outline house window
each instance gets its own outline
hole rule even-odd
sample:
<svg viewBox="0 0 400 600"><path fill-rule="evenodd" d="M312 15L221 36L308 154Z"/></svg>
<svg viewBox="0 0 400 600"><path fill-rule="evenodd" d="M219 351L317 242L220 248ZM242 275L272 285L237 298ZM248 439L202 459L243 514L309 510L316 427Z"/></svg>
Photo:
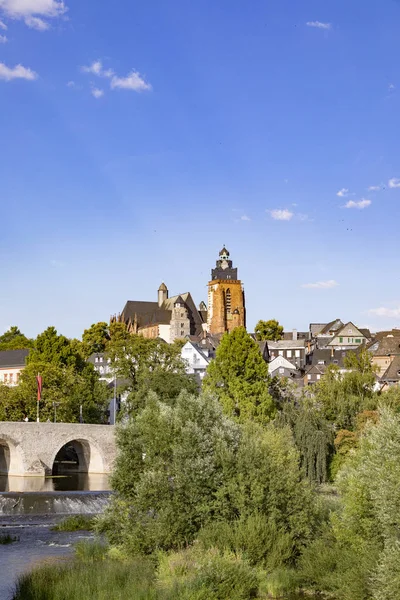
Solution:
<svg viewBox="0 0 400 600"><path fill-rule="evenodd" d="M321 376L320 374L317 374L317 380L320 380Z"/></svg>
<svg viewBox="0 0 400 600"><path fill-rule="evenodd" d="M99 360L99 359L96 355L95 360L96 364Z"/></svg>
<svg viewBox="0 0 400 600"><path fill-rule="evenodd" d="M300 356L300 350L295 350L295 357L299 358Z"/></svg>
<svg viewBox="0 0 400 600"><path fill-rule="evenodd" d="M226 291L226 311L227 313L231 313L231 292L229 288Z"/></svg>
<svg viewBox="0 0 400 600"><path fill-rule="evenodd" d="M349 329L348 332L350 334L354 333L353 332L352 329Z"/></svg>
<svg viewBox="0 0 400 600"><path fill-rule="evenodd" d="M283 356L283 351L281 350L278 351L279 356Z"/></svg>
<svg viewBox="0 0 400 600"><path fill-rule="evenodd" d="M181 331L181 336L184 336L185 334L184 330Z"/></svg>
<svg viewBox="0 0 400 600"><path fill-rule="evenodd" d="M9 381L11 385L13 382L13 373L11 373L9 377Z"/></svg>
<svg viewBox="0 0 400 600"><path fill-rule="evenodd" d="M340 343L343 343L343 337L340 337L339 340Z"/></svg>
<svg viewBox="0 0 400 600"><path fill-rule="evenodd" d="M361 339L355 339L355 343L360 344L361 344Z"/></svg>
<svg viewBox="0 0 400 600"><path fill-rule="evenodd" d="M8 374L6 374L8 373L4 374L4 382L5 384L8 383Z"/></svg>
<svg viewBox="0 0 400 600"><path fill-rule="evenodd" d="M182 314L181 312L180 317L183 318L184 316L183 312Z"/></svg>
<svg viewBox="0 0 400 600"><path fill-rule="evenodd" d="M181 328L184 328L185 324L183 323L181 323Z"/></svg>
<svg viewBox="0 0 400 600"><path fill-rule="evenodd" d="M308 374L307 377L308 380L311 380L311 376L312 378L311 374Z"/></svg>
<svg viewBox="0 0 400 600"><path fill-rule="evenodd" d="M292 356L292 352L291 350L287 350L287 358L291 358Z"/></svg>
<svg viewBox="0 0 400 600"><path fill-rule="evenodd" d="M279 368L279 372L280 374L284 374L284 368Z"/></svg>

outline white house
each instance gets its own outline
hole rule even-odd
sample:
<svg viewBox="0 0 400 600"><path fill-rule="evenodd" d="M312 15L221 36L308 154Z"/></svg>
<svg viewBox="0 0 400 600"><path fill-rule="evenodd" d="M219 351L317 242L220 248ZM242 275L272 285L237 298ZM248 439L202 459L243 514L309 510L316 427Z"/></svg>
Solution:
<svg viewBox="0 0 400 600"><path fill-rule="evenodd" d="M26 359L29 353L29 350L11 350L0 352L0 382L9 387L13 387L18 385L20 375L26 365Z"/></svg>
<svg viewBox="0 0 400 600"><path fill-rule="evenodd" d="M209 353L207 349L202 349L197 345L188 340L185 345L182 347L181 356L186 365L186 373L195 375L197 379L201 382L205 374L210 361Z"/></svg>
<svg viewBox="0 0 400 600"><path fill-rule="evenodd" d="M268 365L269 373L271 377L279 376L277 377L294 377L298 372L297 367L290 362L282 355L278 355L277 357L272 360Z"/></svg>

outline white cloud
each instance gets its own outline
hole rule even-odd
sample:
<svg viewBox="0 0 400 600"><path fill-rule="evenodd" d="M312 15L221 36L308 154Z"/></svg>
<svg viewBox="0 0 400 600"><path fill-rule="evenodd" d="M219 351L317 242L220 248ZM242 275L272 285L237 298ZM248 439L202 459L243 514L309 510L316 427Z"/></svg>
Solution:
<svg viewBox="0 0 400 600"><path fill-rule="evenodd" d="M400 318L400 306L396 308L394 308L380 307L375 309L371 309L367 312L371 315L374 315L379 317Z"/></svg>
<svg viewBox="0 0 400 600"><path fill-rule="evenodd" d="M349 189L345 188L342 188L342 189L338 191L336 195L339 197L345 197L349 195Z"/></svg>
<svg viewBox="0 0 400 600"><path fill-rule="evenodd" d="M353 208L360 209L360 210L364 209L372 204L371 200L366 199L362 199L358 201L349 200L345 205L344 208L348 208L349 209Z"/></svg>
<svg viewBox="0 0 400 600"><path fill-rule="evenodd" d="M102 63L99 59L98 61L94 61L89 67L85 66L81 67L82 72L94 74L98 76L101 76L103 72L103 67Z"/></svg>
<svg viewBox="0 0 400 600"><path fill-rule="evenodd" d="M102 98L100 97L104 96L104 91L100 89L95 87L96 88L93 88L91 92L93 96L97 99Z"/></svg>
<svg viewBox="0 0 400 600"><path fill-rule="evenodd" d="M292 219L294 215L294 213L287 209L273 209L275 210L266 211L270 213L271 217L275 220L288 221Z"/></svg>
<svg viewBox="0 0 400 600"><path fill-rule="evenodd" d="M72 81L68 81L66 85L68 85L66 86L70 88L74 88L76 87L76 83L75 82L71 80Z"/></svg>
<svg viewBox="0 0 400 600"><path fill-rule="evenodd" d="M383 188L382 187L381 185L376 185L378 186L370 186L368 187L368 191L379 191Z"/></svg>
<svg viewBox="0 0 400 600"><path fill-rule="evenodd" d="M25 19L25 22L27 26L33 29L35 29L39 31L44 31L49 29L50 27L49 23L38 17L30 16Z"/></svg>
<svg viewBox="0 0 400 600"><path fill-rule="evenodd" d="M316 21L311 21L306 23L307 26L317 28L326 30L330 30L331 28L331 23L328 23Z"/></svg>
<svg viewBox="0 0 400 600"><path fill-rule="evenodd" d="M0 35L0 44L3 43L7 43L8 39L6 36Z"/></svg>
<svg viewBox="0 0 400 600"><path fill-rule="evenodd" d="M331 289L335 287L339 286L339 283L334 280L329 280L325 281L321 281L314 283L303 284L301 287L303 288L316 289Z"/></svg>
<svg viewBox="0 0 400 600"><path fill-rule="evenodd" d="M8 28L6 24L1 20L0 21L0 29L6 31Z"/></svg>
<svg viewBox="0 0 400 600"><path fill-rule="evenodd" d="M394 91L396 88L394 84L392 83L390 83L388 87L389 91Z"/></svg>
<svg viewBox="0 0 400 600"><path fill-rule="evenodd" d="M0 9L8 18L24 20L27 26L38 30L43 31L49 28L49 24L40 17L53 18L57 18L62 16L67 10L67 8L62 0L0 0Z"/></svg>
<svg viewBox="0 0 400 600"><path fill-rule="evenodd" d="M398 188L400 188L400 179L398 178L393 178L389 180L388 184L389 188L393 189Z"/></svg>
<svg viewBox="0 0 400 600"><path fill-rule="evenodd" d="M102 62L100 59L95 61L89 66L80 67L82 72L110 79L110 87L112 90L117 89L123 89L132 90L138 92L151 90L152 86L143 79L139 72L133 70L125 77L118 77L112 69L104 70Z"/></svg>
<svg viewBox="0 0 400 600"><path fill-rule="evenodd" d="M251 219L246 215L242 215L240 218L241 221L251 221Z"/></svg>
<svg viewBox="0 0 400 600"><path fill-rule="evenodd" d="M12 68L7 67L4 63L0 63L0 80L10 81L14 79L23 79L31 81L35 80L39 76L35 72L30 69L25 67L20 64Z"/></svg>
<svg viewBox="0 0 400 600"><path fill-rule="evenodd" d="M111 80L111 89L123 89L132 90L138 92L151 90L152 89L151 85L146 82L141 76L138 72L133 70L129 73L127 77L123 78L114 75Z"/></svg>

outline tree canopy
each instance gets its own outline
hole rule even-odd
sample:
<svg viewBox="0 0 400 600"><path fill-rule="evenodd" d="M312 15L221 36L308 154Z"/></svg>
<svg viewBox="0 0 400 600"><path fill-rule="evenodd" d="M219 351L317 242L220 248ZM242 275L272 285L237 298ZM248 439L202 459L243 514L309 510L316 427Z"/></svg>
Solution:
<svg viewBox="0 0 400 600"><path fill-rule="evenodd" d="M256 339L259 341L277 341L282 339L283 335L284 328L280 325L278 320L272 319L267 321L261 320L256 324L255 331Z"/></svg>
<svg viewBox="0 0 400 600"><path fill-rule="evenodd" d="M276 410L274 401L269 393L270 378L267 365L264 360L257 344L246 331L244 327L240 327L224 335L217 350L215 358L210 364L203 382L203 388L216 396L221 402L226 414L242 422L249 419L264 423L268 422L274 415Z"/></svg>
<svg viewBox="0 0 400 600"><path fill-rule="evenodd" d="M10 329L0 336L0 351L12 350L25 349L29 349L33 346L33 341L25 336L19 329L17 326L11 326Z"/></svg>

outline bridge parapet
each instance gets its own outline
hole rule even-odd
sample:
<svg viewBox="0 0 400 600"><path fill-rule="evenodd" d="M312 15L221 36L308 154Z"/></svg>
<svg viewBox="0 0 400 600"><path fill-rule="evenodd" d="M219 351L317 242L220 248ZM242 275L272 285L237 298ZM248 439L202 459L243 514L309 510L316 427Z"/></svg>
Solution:
<svg viewBox="0 0 400 600"><path fill-rule="evenodd" d="M91 473L110 473L116 456L115 433L115 427L106 425L50 423L0 422L0 472L11 475L28 476L48 475L52 473L54 462L58 452L67 444L72 444L76 450L79 458L79 470Z"/></svg>

